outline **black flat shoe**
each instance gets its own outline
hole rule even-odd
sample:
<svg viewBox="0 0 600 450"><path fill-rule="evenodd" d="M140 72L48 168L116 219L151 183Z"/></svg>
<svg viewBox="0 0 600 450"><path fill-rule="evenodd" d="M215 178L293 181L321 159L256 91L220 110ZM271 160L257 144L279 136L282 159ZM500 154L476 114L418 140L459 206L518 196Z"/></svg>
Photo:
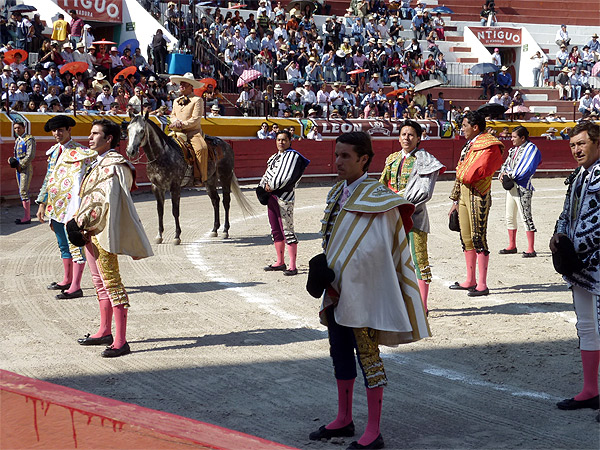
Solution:
<svg viewBox="0 0 600 450"><path fill-rule="evenodd" d="M70 288L71 284L62 285L56 282L52 282L51 284L47 286L47 289L50 290L67 290Z"/></svg>
<svg viewBox="0 0 600 450"><path fill-rule="evenodd" d="M515 249L501 249L498 253L503 255L506 254L516 254L517 252L517 248L513 248Z"/></svg>
<svg viewBox="0 0 600 450"><path fill-rule="evenodd" d="M20 220L22 219L16 219L14 224L21 225L31 224L31 220L25 221Z"/></svg>
<svg viewBox="0 0 600 450"><path fill-rule="evenodd" d="M265 267L264 268L265 271L286 271L287 267L285 263L284 264L278 265L269 265Z"/></svg>
<svg viewBox="0 0 600 450"><path fill-rule="evenodd" d="M336 429L327 429L325 425L321 426L317 431L310 433L309 438L311 440L329 439L333 437L350 437L354 436L355 428L353 421L344 427Z"/></svg>
<svg viewBox="0 0 600 450"><path fill-rule="evenodd" d="M296 269L289 269L291 270L286 270L282 273L286 276L293 276L298 274L298 270Z"/></svg>
<svg viewBox="0 0 600 450"><path fill-rule="evenodd" d="M56 299L71 299L83 297L83 293L81 289L79 289L71 293L67 293L66 291L61 292L61 294L56 295Z"/></svg>
<svg viewBox="0 0 600 450"><path fill-rule="evenodd" d="M530 258L538 256L536 255L538 254L534 251L532 252L523 252L522 257L525 258Z"/></svg>
<svg viewBox="0 0 600 450"><path fill-rule="evenodd" d="M449 286L449 289L454 290L470 290L475 288L476 286L476 285L465 287L461 286L458 282L453 283L455 284Z"/></svg>
<svg viewBox="0 0 600 450"><path fill-rule="evenodd" d="M379 434L379 435L374 441L367 445L362 445L357 442L358 441L353 441L347 448L347 450L356 449L381 449L385 447L384 442L381 434Z"/></svg>
<svg viewBox="0 0 600 450"><path fill-rule="evenodd" d="M131 353L131 351L128 343L126 342L122 347L117 349L111 346L112 347L107 347L101 354L102 357L108 358L113 357L117 357Z"/></svg>
<svg viewBox="0 0 600 450"><path fill-rule="evenodd" d="M107 335L97 338L91 338L89 333L83 338L78 339L77 342L81 345L86 346L99 345L103 345L110 346L113 342L113 338L112 334Z"/></svg>
<svg viewBox="0 0 600 450"><path fill-rule="evenodd" d="M600 409L600 396L596 396L582 401L578 401L573 398L563 400L557 403L556 405L559 409L564 410L573 410L586 408L595 409Z"/></svg>
<svg viewBox="0 0 600 450"><path fill-rule="evenodd" d="M476 289L468 290L470 291L466 294L471 297L485 296L489 295L489 289L487 288L484 290L480 291Z"/></svg>

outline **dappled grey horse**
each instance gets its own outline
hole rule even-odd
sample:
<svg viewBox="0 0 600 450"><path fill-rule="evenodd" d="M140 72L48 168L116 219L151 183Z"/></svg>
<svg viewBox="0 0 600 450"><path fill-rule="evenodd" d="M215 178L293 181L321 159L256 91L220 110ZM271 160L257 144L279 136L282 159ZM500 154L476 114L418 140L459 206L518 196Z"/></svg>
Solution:
<svg viewBox="0 0 600 450"><path fill-rule="evenodd" d="M167 190L171 192L172 210L175 221L175 236L173 243L177 246L181 241L181 231L179 219L181 186L189 166L185 160L182 149L176 141L164 133L159 126L149 119L147 114L139 114L132 117L127 129L128 134L127 157L132 158L138 158L140 146L143 148L147 158L147 173L152 185L152 191L156 198L159 223L159 231L154 243L161 243L164 229L163 221L165 194ZM205 182L207 192L212 202L214 213L214 224L210 237L217 237L220 226L220 199L216 188L219 183L222 188L225 217L223 232L223 237L228 238L230 225L229 218L230 200L232 191L244 214L252 215L252 208L249 202L243 194L234 173L234 155L231 146L220 138L205 136L209 154L208 169L208 178Z"/></svg>

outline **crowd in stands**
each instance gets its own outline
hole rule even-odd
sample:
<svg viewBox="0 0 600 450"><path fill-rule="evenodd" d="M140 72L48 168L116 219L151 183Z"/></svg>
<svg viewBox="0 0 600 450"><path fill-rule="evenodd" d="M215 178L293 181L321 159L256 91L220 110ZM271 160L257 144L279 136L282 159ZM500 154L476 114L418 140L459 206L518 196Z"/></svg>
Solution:
<svg viewBox="0 0 600 450"><path fill-rule="evenodd" d="M181 14L175 3L169 3L164 11L157 0L138 0L179 39L179 50L194 52L194 75L198 78L215 78L218 87L210 86L205 93L207 110L211 116L224 115L226 99L221 92L240 92L235 106L245 115L266 115L285 117L376 117L397 119L446 118L450 108L439 98L413 91L416 84L433 78L447 85L447 64L436 42L445 39L444 22L440 14L433 15L422 0L412 7L410 0L352 0L344 17L327 16L322 26L316 26L314 15L319 12L309 5L300 9L300 3L292 3L288 10L267 0L258 0L256 12L244 20L238 11L222 14L220 8L207 8L199 15ZM20 111L76 111L112 114L146 110L159 115L169 112L177 90L165 76L169 41L158 28L148 49L124 49L96 43L92 28L71 9L68 21L61 15L52 25L51 40L42 34L44 27L36 13L30 20L26 14L14 13L0 28L0 58L2 94L2 108ZM588 84L588 73L600 50L596 34L580 52L575 45L568 53L564 51L570 40L563 25L556 39L567 59L557 56L557 64L562 64L557 84L562 99L583 100L582 115L600 111L597 97ZM517 96L511 96L513 81L505 66L499 73L483 75L481 98L511 106L519 104ZM26 54L18 54L6 61L4 55L15 49L38 53L38 63L26 67ZM539 53L538 79L547 81L547 58ZM257 79L238 84L240 76L249 68L261 74ZM65 65L77 61L87 62L86 71L64 70ZM409 20L413 37L407 41L401 36L403 21ZM493 13L494 3L487 0L481 20ZM284 95L279 79L294 85L294 89ZM384 84L403 91L391 96L384 93ZM131 67L136 70L116 78L120 71ZM423 49L419 41L424 39L428 48ZM501 65L497 50L494 63ZM3 28L13 29L9 35Z"/></svg>

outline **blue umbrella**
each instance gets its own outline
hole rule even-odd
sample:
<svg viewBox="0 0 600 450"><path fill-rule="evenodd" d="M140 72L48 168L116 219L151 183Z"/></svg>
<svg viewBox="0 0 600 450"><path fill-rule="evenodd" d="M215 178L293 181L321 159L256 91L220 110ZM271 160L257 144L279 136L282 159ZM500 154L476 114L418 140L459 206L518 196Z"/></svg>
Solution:
<svg viewBox="0 0 600 450"><path fill-rule="evenodd" d="M477 75L495 72L499 71L500 67L492 63L480 63L473 66L469 69L469 73L472 74Z"/></svg>
<svg viewBox="0 0 600 450"><path fill-rule="evenodd" d="M448 7L444 6L438 6L432 9L433 14L434 13L451 14L455 13L454 12L454 11Z"/></svg>
<svg viewBox="0 0 600 450"><path fill-rule="evenodd" d="M120 44L118 48L119 54L122 54L124 49L126 48L130 48L131 50L132 55L138 47L139 49L139 41L136 39L130 39Z"/></svg>
<svg viewBox="0 0 600 450"><path fill-rule="evenodd" d="M36 11L38 10L34 7L29 5L21 4L22 5L17 5L10 8L9 9L8 11L12 13L13 12L31 12Z"/></svg>

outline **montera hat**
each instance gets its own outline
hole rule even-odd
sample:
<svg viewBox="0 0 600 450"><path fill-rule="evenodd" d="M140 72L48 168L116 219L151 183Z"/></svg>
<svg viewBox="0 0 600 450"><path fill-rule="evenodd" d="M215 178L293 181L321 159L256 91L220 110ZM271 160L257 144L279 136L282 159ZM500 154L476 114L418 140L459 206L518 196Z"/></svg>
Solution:
<svg viewBox="0 0 600 450"><path fill-rule="evenodd" d="M200 88L204 86L204 83L195 79L192 73L188 72L182 76L176 75L172 75L170 78L171 82L175 84L180 84L178 83L184 82L189 83L194 88Z"/></svg>
<svg viewBox="0 0 600 450"><path fill-rule="evenodd" d="M72 127L76 125L76 121L71 117L66 115L60 114L62 115L57 115L48 120L44 126L44 132L50 132L59 128L68 128Z"/></svg>

